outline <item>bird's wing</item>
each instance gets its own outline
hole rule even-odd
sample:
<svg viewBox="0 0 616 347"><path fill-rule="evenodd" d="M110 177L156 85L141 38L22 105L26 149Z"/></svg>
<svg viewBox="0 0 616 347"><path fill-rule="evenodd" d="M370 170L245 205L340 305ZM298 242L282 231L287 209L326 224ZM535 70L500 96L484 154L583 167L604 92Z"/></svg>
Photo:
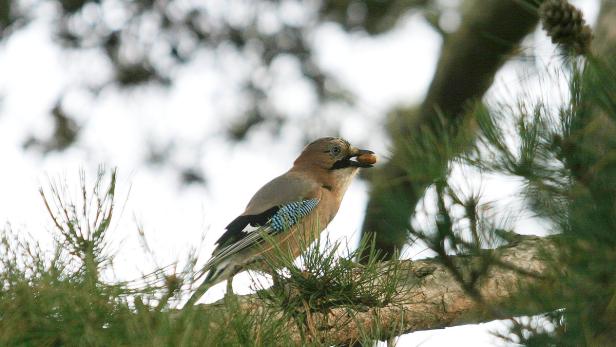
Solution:
<svg viewBox="0 0 616 347"><path fill-rule="evenodd" d="M292 227L301 221L302 219L316 208L320 200L316 198L291 202L269 210L267 212L274 211L263 225L253 225L249 222L240 232L234 231L233 243L229 237L225 243L221 243L214 252L212 257L207 263L216 264L233 255L247 248L261 243L265 241L264 234L272 236L282 232ZM229 225L244 225L245 218L240 223L237 218ZM263 214L255 218L261 220L266 218ZM228 227L227 232L233 231Z"/></svg>
<svg viewBox="0 0 616 347"><path fill-rule="evenodd" d="M237 253L249 247L264 242L263 233L273 235L281 232L296 224L304 217L316 208L320 200L316 183L289 174L285 174L274 179L259 190L250 201L244 213L232 221L227 227L225 232L216 242L219 246L214 250L213 255L208 264L215 265L232 255Z"/></svg>
<svg viewBox="0 0 616 347"><path fill-rule="evenodd" d="M230 257L245 249L261 243L266 239L265 235L275 235L286 230L299 222L316 208L320 200L319 196L284 203L270 208L258 215L241 215L228 225L226 233L218 241L218 246L212 256L197 275L196 280L207 274L204 280L187 301L187 305L191 305L203 295L209 287L225 279L225 273L236 271Z"/></svg>
<svg viewBox="0 0 616 347"><path fill-rule="evenodd" d="M290 202L298 201L318 197L318 192L319 184L315 181L299 174L292 172L288 172L272 180L259 189L251 199L242 215L258 215L266 211L275 206L280 206Z"/></svg>

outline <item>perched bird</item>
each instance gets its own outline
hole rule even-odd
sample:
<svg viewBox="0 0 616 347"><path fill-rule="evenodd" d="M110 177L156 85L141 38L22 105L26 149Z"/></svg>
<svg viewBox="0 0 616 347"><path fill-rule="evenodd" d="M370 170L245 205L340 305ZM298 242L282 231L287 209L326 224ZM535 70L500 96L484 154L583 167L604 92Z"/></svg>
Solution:
<svg viewBox="0 0 616 347"><path fill-rule="evenodd" d="M243 270L267 271L266 258L277 249L288 252L294 257L299 256L309 244L300 240L315 240L335 216L338 210L344 194L359 168L371 167L376 161L376 157L372 151L359 149L350 145L345 139L326 136L307 145L293 164L290 170L266 184L252 197L244 212L230 223L223 234L216 242L217 247L197 278L206 275L205 279L188 301L186 305L194 304L212 285L228 279L227 292L231 293L231 282L234 275Z"/></svg>

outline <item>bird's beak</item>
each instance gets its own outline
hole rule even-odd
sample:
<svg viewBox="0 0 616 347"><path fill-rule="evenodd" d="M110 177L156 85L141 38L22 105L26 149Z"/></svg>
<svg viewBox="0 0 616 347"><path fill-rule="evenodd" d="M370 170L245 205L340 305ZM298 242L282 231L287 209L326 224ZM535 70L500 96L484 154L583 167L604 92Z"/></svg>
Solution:
<svg viewBox="0 0 616 347"><path fill-rule="evenodd" d="M372 151L351 147L347 156L335 162L329 170L334 170L347 168L351 167L356 168L367 168L371 167L376 163L377 159L376 155Z"/></svg>

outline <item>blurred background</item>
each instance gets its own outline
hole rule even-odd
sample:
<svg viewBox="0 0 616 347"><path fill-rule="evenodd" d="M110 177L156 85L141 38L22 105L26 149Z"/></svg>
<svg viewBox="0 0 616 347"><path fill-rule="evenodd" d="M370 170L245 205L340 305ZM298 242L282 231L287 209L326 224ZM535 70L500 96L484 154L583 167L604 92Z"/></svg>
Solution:
<svg viewBox="0 0 616 347"><path fill-rule="evenodd" d="M119 206L113 231L116 267L110 278L129 279L179 260L192 246L206 259L225 226L242 211L252 194L270 179L286 171L306 143L323 136L342 136L358 147L373 149L385 163L396 154L396 134L408 126L397 119L426 120L426 103L440 100L447 112L459 112L465 100L483 98L485 104L510 103L525 95L558 105L567 99L566 76L560 74L559 54L527 8L518 17L496 1L420 0L308 1L295 0L121 1L112 0L0 1L0 221L51 245L51 224L37 190L51 178L63 180L76 188L81 167L93 178L99 165L119 168ZM480 189L495 214L513 216L510 227L518 233L545 235L551 228L534 217L516 213L523 204L519 197L520 182L497 176L482 176L459 167L453 177L463 189ZM352 184L334 221L328 228L329 238L356 244L365 227L389 219L374 212L364 224L365 208L379 199L372 186L377 178L364 176ZM400 345L438 346L447 343L471 346L505 345L488 332L504 328L505 323L494 323L410 334L400 339ZM479 18L507 38L497 46L485 45L478 37L468 39L460 28ZM599 12L599 0L574 1L592 26ZM421 245L403 247L403 258L429 257ZM249 293L250 278L245 274L234 281L237 293ZM143 229L152 253L144 252L136 230ZM207 302L222 297L224 284L208 292ZM399 236L382 243L405 245ZM478 51L480 59L455 54ZM507 20L481 15L500 12ZM381 175L388 168L382 164L372 175Z"/></svg>

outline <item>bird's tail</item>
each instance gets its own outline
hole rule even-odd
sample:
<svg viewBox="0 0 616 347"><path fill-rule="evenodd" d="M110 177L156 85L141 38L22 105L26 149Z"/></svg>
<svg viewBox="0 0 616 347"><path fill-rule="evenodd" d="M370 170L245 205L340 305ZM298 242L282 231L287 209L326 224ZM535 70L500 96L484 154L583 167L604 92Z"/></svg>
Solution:
<svg viewBox="0 0 616 347"><path fill-rule="evenodd" d="M198 299L207 292L207 290L216 284L228 278L231 274L230 267L228 262L224 262L216 264L206 264L200 275L197 276L197 280L205 274L204 280L189 298L184 307L195 304Z"/></svg>

